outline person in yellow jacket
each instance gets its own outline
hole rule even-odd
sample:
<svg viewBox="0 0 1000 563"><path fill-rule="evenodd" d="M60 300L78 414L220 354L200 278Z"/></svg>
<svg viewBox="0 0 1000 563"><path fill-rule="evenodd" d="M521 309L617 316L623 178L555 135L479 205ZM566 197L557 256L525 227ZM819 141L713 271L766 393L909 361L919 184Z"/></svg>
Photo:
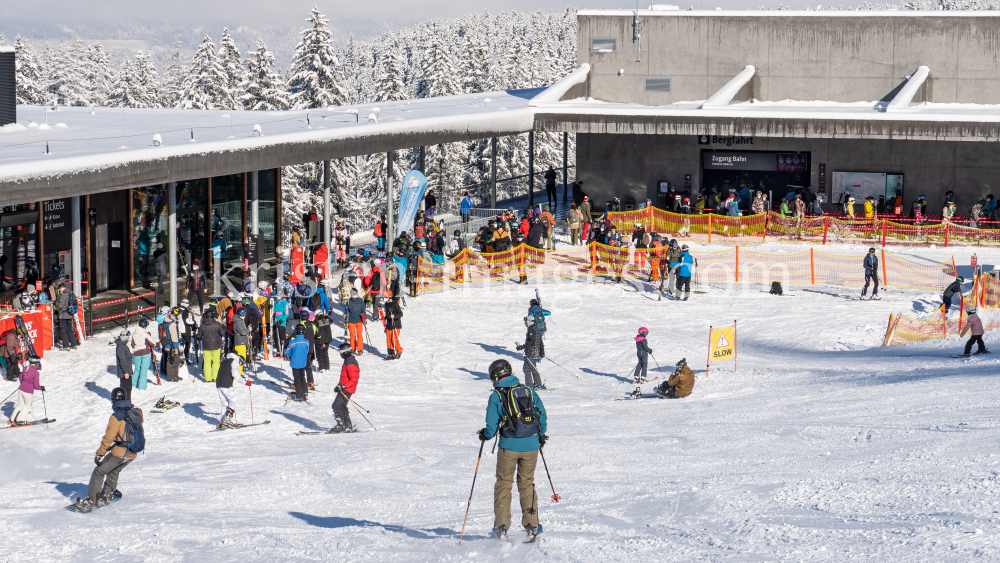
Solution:
<svg viewBox="0 0 1000 563"><path fill-rule="evenodd" d="M853 196L848 198L848 200L845 206L846 215L851 218L855 218L855 214L854 207L855 198Z"/></svg>
<svg viewBox="0 0 1000 563"><path fill-rule="evenodd" d="M875 207L873 203L873 198L870 196L866 198L864 205L864 216L869 219L873 218L875 214Z"/></svg>
<svg viewBox="0 0 1000 563"><path fill-rule="evenodd" d="M141 436L141 426L143 419L142 411L131 404L123 388L115 388L111 394L113 412L109 419L106 430L94 459L96 467L93 472L89 484L87 498L77 498L76 505L78 510L87 512L111 502L116 495L120 497L117 487L120 472L137 456L137 451L142 451L144 444L134 444L127 441L126 428L128 423L138 421Z"/></svg>

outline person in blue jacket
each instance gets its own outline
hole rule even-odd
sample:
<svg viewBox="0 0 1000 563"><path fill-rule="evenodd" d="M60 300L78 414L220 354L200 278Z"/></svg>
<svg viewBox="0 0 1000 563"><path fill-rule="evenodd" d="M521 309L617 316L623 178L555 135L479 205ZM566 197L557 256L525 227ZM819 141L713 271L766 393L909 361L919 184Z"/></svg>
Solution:
<svg viewBox="0 0 1000 563"><path fill-rule="evenodd" d="M695 260L688 251L688 247L686 244L681 246L681 252L676 261L670 263L671 268L678 267L676 291L677 291L676 299L680 299L683 293L683 300L687 302L690 292L690 282L695 264Z"/></svg>
<svg viewBox="0 0 1000 563"><path fill-rule="evenodd" d="M308 389L306 379L306 369L308 362L310 348L310 344L304 335L304 328L302 324L298 324L294 330L294 336L283 353L289 357L289 363L292 369L295 389L295 400L301 402L307 400L307 393Z"/></svg>
<svg viewBox="0 0 1000 563"><path fill-rule="evenodd" d="M497 455L496 482L494 493L494 508L495 514L493 534L497 539L505 537L511 523L512 487L516 469L518 489L522 511L522 524L531 539L541 531L538 515L538 499L534 485L534 475L538 457L538 450L546 444L547 417L543 403L535 391L520 384L519 380L513 375L510 363L501 359L493 362L489 368L489 375L494 387L488 403L485 427L478 432L481 441L490 440L499 433L499 450Z"/></svg>
<svg viewBox="0 0 1000 563"><path fill-rule="evenodd" d="M468 191L463 192L463 198L460 205L460 211L461 221L463 225L463 230L467 230L466 225L469 223L471 215L471 210L473 209L474 205Z"/></svg>

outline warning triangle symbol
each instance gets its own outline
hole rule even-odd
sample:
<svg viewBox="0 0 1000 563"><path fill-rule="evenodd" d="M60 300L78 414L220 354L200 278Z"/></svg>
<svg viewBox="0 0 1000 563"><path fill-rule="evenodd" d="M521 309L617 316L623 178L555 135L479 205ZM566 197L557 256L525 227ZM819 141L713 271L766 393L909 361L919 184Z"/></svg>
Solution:
<svg viewBox="0 0 1000 563"><path fill-rule="evenodd" d="M717 344L717 348L727 347L730 345L725 337L725 333L722 333Z"/></svg>

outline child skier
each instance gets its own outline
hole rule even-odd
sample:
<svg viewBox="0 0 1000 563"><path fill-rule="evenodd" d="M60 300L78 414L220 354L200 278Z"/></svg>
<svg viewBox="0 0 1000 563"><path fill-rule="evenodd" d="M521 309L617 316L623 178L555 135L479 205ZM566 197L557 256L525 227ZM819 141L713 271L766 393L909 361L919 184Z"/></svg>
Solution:
<svg viewBox="0 0 1000 563"><path fill-rule="evenodd" d="M387 354L384 360L392 360L399 359L402 352L402 348L399 340L399 336L401 328L401 319L403 312L399 304L399 295L392 295L386 303L384 307L386 337L387 339Z"/></svg>
<svg viewBox="0 0 1000 563"><path fill-rule="evenodd" d="M22 372L19 379L20 385L18 389L18 404L12 413L10 424L19 426L28 424L27 417L33 401L34 395L34 391L39 390L44 391L44 387L39 384L39 371L41 368L40 358L34 356L29 359L29 367Z"/></svg>
<svg viewBox="0 0 1000 563"><path fill-rule="evenodd" d="M965 309L968 314L967 324L963 328L960 335L962 338L967 332L971 332L971 337L966 343L964 352L961 357L969 357L973 344L977 344L977 348L976 355L989 353L984 344L983 339L984 329L982 321L977 313L977 307L970 306Z"/></svg>
<svg viewBox="0 0 1000 563"><path fill-rule="evenodd" d="M638 331L638 335L634 338L636 344L638 363L634 371L634 382L637 384L647 382L647 374L648 356L652 354L652 350L649 347L646 338L649 332L647 327L641 327Z"/></svg>
<svg viewBox="0 0 1000 563"><path fill-rule="evenodd" d="M251 386L251 381L242 376L242 368L243 360L236 352L230 352L220 364L216 382L217 390L222 409L222 416L216 428L233 427L237 424L234 419L237 405L236 397L233 387L235 379L238 376L242 378L246 386Z"/></svg>
<svg viewBox="0 0 1000 563"><path fill-rule="evenodd" d="M530 302L530 307L528 313L541 334L544 335L547 329L544 317L551 315L550 311L541 308L538 299L532 299Z"/></svg>
<svg viewBox="0 0 1000 563"><path fill-rule="evenodd" d="M682 359L676 365L675 371L671 374L668 380L655 388L654 392L662 398L681 398L689 396L693 389L695 381L695 376L686 363L686 359Z"/></svg>

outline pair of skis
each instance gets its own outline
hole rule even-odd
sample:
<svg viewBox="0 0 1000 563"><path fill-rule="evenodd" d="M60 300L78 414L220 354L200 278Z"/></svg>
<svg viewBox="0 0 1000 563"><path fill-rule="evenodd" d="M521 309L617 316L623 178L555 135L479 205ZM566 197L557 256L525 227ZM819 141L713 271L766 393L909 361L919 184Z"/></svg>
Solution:
<svg viewBox="0 0 1000 563"><path fill-rule="evenodd" d="M232 430L245 428L264 425L270 424L271 420L266 420L261 423L244 424L224 425L208 431L211 432L217 432L227 430Z"/></svg>
<svg viewBox="0 0 1000 563"><path fill-rule="evenodd" d="M38 425L54 423L57 419L50 419L46 418L42 419L33 421L22 424L17 424L11 423L6 426L0 428L0 429L21 428Z"/></svg>

